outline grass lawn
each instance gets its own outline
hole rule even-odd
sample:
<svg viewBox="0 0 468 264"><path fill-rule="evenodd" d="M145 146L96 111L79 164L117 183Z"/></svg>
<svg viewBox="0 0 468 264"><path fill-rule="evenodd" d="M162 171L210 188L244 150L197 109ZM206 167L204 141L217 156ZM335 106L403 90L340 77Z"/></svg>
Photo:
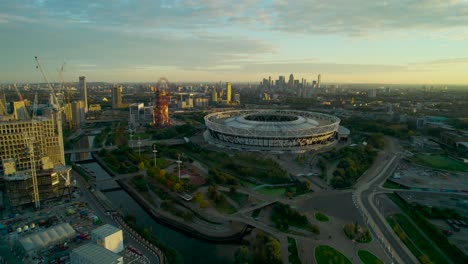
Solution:
<svg viewBox="0 0 468 264"><path fill-rule="evenodd" d="M249 195L243 193L237 192L234 193L222 191L225 195L238 204L238 206L242 207L243 206L248 202Z"/></svg>
<svg viewBox="0 0 468 264"><path fill-rule="evenodd" d="M318 264L352 264L351 261L338 251L330 246L323 245L315 248L315 257Z"/></svg>
<svg viewBox="0 0 468 264"><path fill-rule="evenodd" d="M138 139L142 140L147 139L151 137L151 134L149 133L137 133L133 135L132 140L138 140ZM130 139L130 136L127 137Z"/></svg>
<svg viewBox="0 0 468 264"><path fill-rule="evenodd" d="M321 222L325 222L329 221L329 218L324 214L320 212L316 212L315 215L316 220Z"/></svg>
<svg viewBox="0 0 468 264"><path fill-rule="evenodd" d="M444 257L437 251L432 242L427 240L416 228L409 220L405 215L401 214L396 214L390 217L392 217L408 237L415 245L419 249L420 253L419 256L414 253L419 260L421 254L427 255L432 262L437 263L447 263Z"/></svg>
<svg viewBox="0 0 468 264"><path fill-rule="evenodd" d="M407 187L400 185L391 181L387 180L387 182L386 180L383 186L384 188L393 189L408 189Z"/></svg>
<svg viewBox="0 0 468 264"><path fill-rule="evenodd" d="M219 212L225 214L232 214L236 212L237 211L235 207L230 204L225 198L223 201L217 203L213 203L213 205L216 209Z"/></svg>
<svg viewBox="0 0 468 264"><path fill-rule="evenodd" d="M365 250L359 250L358 253L358 255L361 261L365 264L383 264L385 263L376 257L376 256L369 252Z"/></svg>
<svg viewBox="0 0 468 264"><path fill-rule="evenodd" d="M263 187L255 190L257 192L265 195L278 196L284 195L285 191L285 189L284 187L272 188L267 187Z"/></svg>
<svg viewBox="0 0 468 264"><path fill-rule="evenodd" d="M401 228L393 217L390 216L386 218L387 221L391 227L400 239L407 247L415 257L419 258L422 254L416 247L413 242L410 241L407 236Z"/></svg>
<svg viewBox="0 0 468 264"><path fill-rule="evenodd" d="M468 166L462 163L450 158L446 156L436 155L415 155L413 159L415 162L420 164L438 169L448 170L455 171L466 171L468 170Z"/></svg>
<svg viewBox="0 0 468 264"><path fill-rule="evenodd" d="M240 179L240 181L239 179L241 185L248 188L253 188L257 186L257 184L251 183L251 182Z"/></svg>
<svg viewBox="0 0 468 264"><path fill-rule="evenodd" d="M289 262L291 264L301 264L300 258L299 257L297 248L296 241L294 238L288 237L288 244L289 258L288 256Z"/></svg>

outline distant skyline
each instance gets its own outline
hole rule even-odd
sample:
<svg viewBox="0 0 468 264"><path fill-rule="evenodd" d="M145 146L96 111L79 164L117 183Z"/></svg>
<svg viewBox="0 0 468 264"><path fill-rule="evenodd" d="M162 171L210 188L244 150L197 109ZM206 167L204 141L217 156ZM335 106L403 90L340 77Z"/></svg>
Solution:
<svg viewBox="0 0 468 264"><path fill-rule="evenodd" d="M66 1L54 0L2 0L0 4L0 82L43 82L41 75L35 67L34 55L40 58L52 82L59 80L58 70L65 60L64 80L78 82L78 76L85 75L88 82L155 82L163 75L173 82L200 81L214 82L223 81L257 83L270 75L275 81L279 75L303 77L310 81L322 73L322 82L328 83L468 84L468 0L393 0L381 1L359 0L317 0L295 1L255 0L236 1L206 0L177 0L173 1L141 0Z"/></svg>

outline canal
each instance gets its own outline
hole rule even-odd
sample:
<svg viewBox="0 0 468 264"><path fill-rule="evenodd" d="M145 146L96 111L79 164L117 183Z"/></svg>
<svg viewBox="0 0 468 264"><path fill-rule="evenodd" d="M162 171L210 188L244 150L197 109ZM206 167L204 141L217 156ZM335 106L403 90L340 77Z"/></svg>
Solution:
<svg viewBox="0 0 468 264"><path fill-rule="evenodd" d="M105 192L106 197L112 202L116 209L120 210L125 215L129 214L136 217L137 225L143 228L149 229L163 243L177 250L182 256L186 264L213 264L218 263L229 264L234 262L234 253L238 246L234 244L220 244L209 242L188 236L185 234L158 223L131 197L123 189L110 192ZM82 149L93 145L91 136L82 138L78 143L76 148ZM96 180L103 179L110 177L101 167L96 170ZM88 160L92 158L89 153L76 154L76 160ZM85 165L90 169L100 164L94 163L89 163Z"/></svg>

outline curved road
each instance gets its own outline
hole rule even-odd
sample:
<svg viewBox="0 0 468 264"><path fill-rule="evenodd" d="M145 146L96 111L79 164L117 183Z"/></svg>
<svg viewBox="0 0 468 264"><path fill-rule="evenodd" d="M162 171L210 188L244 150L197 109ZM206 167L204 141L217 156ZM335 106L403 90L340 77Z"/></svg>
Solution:
<svg viewBox="0 0 468 264"><path fill-rule="evenodd" d="M357 206L360 210L366 222L379 240L384 248L385 252L390 255L393 261L397 263L418 263L418 261L396 235L378 210L374 204L374 195L376 191L381 191L381 186L396 167L400 158L400 151L398 141L394 139L385 138L386 144L385 150L380 153L373 165L360 179L356 185L356 189L353 195L353 199Z"/></svg>

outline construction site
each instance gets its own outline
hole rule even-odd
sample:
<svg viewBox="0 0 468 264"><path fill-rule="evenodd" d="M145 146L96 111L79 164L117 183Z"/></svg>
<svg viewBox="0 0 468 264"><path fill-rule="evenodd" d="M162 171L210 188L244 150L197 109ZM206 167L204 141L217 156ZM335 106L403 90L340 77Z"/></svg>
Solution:
<svg viewBox="0 0 468 264"><path fill-rule="evenodd" d="M70 177L71 168L65 164L62 130L62 119L63 111L55 92L45 76L42 66L36 56L37 68L41 71L50 92L50 99L47 105L41 109L42 115L38 115L38 102L36 93L33 104L24 100L17 88L18 100L7 104L5 96L0 97L0 187L4 197L2 197L3 207L14 210L21 206L34 205L38 210L41 206L41 202L60 197L70 193L71 182Z"/></svg>

